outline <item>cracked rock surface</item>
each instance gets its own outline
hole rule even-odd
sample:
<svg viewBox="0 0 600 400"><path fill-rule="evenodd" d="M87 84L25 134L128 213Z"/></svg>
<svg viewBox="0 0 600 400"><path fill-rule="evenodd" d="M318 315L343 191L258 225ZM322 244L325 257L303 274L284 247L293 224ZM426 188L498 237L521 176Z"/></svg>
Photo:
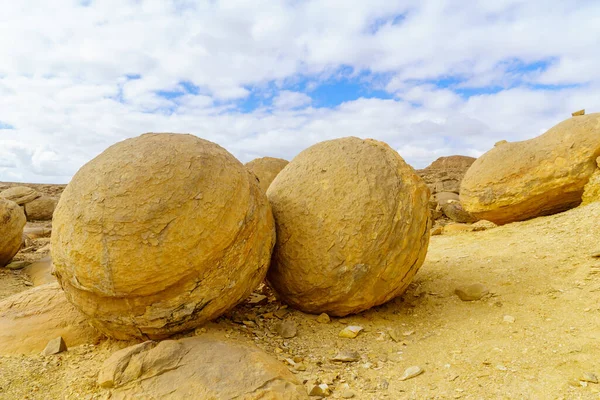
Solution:
<svg viewBox="0 0 600 400"><path fill-rule="evenodd" d="M173 134L147 134L113 145L80 169L64 191L54 214L52 237L52 252L56 275L69 299L101 332L118 339L142 338L155 339L192 329L222 314L247 297L265 276L275 238L274 222L270 207L256 180L239 161L218 145L191 135Z"/></svg>
<svg viewBox="0 0 600 400"><path fill-rule="evenodd" d="M272 205L277 227L277 241L267 278L284 302L305 312L338 316L356 313L386 302L404 292L425 258L429 241L429 229L431 225L428 208L429 190L423 181L398 153L382 142L349 137L319 143L303 151L282 170L270 186L267 195Z"/></svg>

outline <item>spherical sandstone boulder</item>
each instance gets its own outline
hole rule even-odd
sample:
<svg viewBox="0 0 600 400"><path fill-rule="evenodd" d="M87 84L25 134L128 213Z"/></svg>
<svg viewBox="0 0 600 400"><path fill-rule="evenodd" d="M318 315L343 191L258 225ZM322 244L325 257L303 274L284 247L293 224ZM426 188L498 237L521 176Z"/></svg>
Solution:
<svg viewBox="0 0 600 400"><path fill-rule="evenodd" d="M245 164L248 169L255 174L258 179L261 188L265 193L272 182L279 173L288 163L288 161L283 159L270 157L264 157L255 159Z"/></svg>
<svg viewBox="0 0 600 400"><path fill-rule="evenodd" d="M23 238L23 229L26 223L26 217L21 207L14 202L0 197L0 267L3 267L9 263L21 247Z"/></svg>
<svg viewBox="0 0 600 400"><path fill-rule="evenodd" d="M217 317L248 296L265 277L275 239L274 221L268 200L249 171L229 153L218 145L191 135L173 134L146 134L113 145L80 169L65 190L55 211L52 234L52 253L56 274L70 301L89 318L91 323L102 332L117 339L138 338L163 338L177 332L189 330Z"/></svg>
<svg viewBox="0 0 600 400"><path fill-rule="evenodd" d="M403 293L424 260L429 242L430 216L428 209L429 190L425 184L394 150L382 142L349 137L319 143L303 151L275 178L267 193L276 220L277 240L267 279L283 301L305 312L341 316L362 311L385 302Z"/></svg>
<svg viewBox="0 0 600 400"><path fill-rule="evenodd" d="M600 112L567 119L540 136L526 141L507 143L495 147L476 160L468 170L461 184L460 193L460 200L465 210L478 218L502 224L560 212L581 204L584 187L596 169L596 159L600 154Z"/></svg>
<svg viewBox="0 0 600 400"><path fill-rule="evenodd" d="M47 196L43 195L29 202L24 205L27 218L30 221L47 221L52 220L53 213L55 209L57 203L57 199Z"/></svg>

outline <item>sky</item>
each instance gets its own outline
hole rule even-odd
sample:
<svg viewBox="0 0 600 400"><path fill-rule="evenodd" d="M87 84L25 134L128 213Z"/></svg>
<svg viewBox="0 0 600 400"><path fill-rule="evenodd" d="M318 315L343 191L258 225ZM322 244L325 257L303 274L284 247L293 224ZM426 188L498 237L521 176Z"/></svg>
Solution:
<svg viewBox="0 0 600 400"><path fill-rule="evenodd" d="M401 1L385 0L24 0L0 2L0 181L66 183L79 168L113 143L148 132L190 133L222 145L243 163L264 155L291 159L304 149L320 141L349 136L378 139L388 143L414 168L423 168L439 157L456 154L478 157L500 140L516 141L534 138L583 107L588 112L600 112L600 1L481 0L476 2L436 0Z"/></svg>

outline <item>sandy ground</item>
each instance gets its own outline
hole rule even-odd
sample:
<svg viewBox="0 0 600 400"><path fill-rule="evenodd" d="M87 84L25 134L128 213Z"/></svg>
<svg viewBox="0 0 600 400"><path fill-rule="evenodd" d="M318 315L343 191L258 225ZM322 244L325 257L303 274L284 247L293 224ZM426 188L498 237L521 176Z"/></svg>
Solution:
<svg viewBox="0 0 600 400"><path fill-rule="evenodd" d="M600 250L600 202L564 213L484 231L432 237L426 262L405 294L389 303L364 313L323 324L316 321L316 317L292 310L288 312L272 297L263 305L240 305L230 313L196 332L217 331L227 336L253 342L290 366L291 370L309 386L316 382L327 382L333 390L332 398L341 398L342 388L348 387L358 399L600 399L600 385L582 381L585 373L600 375L600 259L591 256ZM60 355L46 357L40 356L0 357L0 399L106 399L110 393L94 385L98 370L104 359L127 343L106 340L96 346L80 346ZM0 298L27 289L20 272L0 271ZM488 287L491 293L479 301L463 302L454 293L455 287L478 282ZM294 321L299 329L296 337L284 340L275 332L280 317ZM329 360L341 350L357 351L362 359L356 362L343 364ZM354 339L339 338L337 333L348 325L359 325L365 329ZM420 366L425 373L405 381L398 379L409 366Z"/></svg>

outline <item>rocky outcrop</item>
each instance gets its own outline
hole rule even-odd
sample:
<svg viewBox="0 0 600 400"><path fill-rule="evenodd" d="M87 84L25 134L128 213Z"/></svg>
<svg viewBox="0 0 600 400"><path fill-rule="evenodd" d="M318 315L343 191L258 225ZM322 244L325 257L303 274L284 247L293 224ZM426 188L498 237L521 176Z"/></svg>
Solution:
<svg viewBox="0 0 600 400"><path fill-rule="evenodd" d="M582 196L582 206L593 202L600 201L600 156L596 160L598 168L594 172L586 184L584 188L584 192Z"/></svg>
<svg viewBox="0 0 600 400"><path fill-rule="evenodd" d="M415 171L425 182L433 194L440 192L450 192L459 193L460 184L466 172L475 160L475 158L466 156L454 155L455 156L441 157L436 160L430 165L424 169Z"/></svg>
<svg viewBox="0 0 600 400"><path fill-rule="evenodd" d="M21 247L23 238L23 229L26 223L26 219L22 209L18 204L12 201L0 197L0 267L3 267L9 263Z"/></svg>
<svg viewBox="0 0 600 400"><path fill-rule="evenodd" d="M166 340L159 343L153 342L146 342L123 349L115 353L105 361L98 375L98 386L111 389L111 399L203 399L226 400L232 399L249 400L308 400L308 396L300 381L282 364L255 346L233 341L218 336L205 334L201 336L178 340Z"/></svg>
<svg viewBox="0 0 600 400"><path fill-rule="evenodd" d="M113 145L80 169L64 191L54 214L52 234L52 255L56 275L71 302L89 318L92 324L104 333L117 339L138 338L163 338L175 333L191 329L219 316L247 297L265 277L275 239L274 221L268 201L253 175L226 150L215 144L191 135L175 134L146 134Z"/></svg>
<svg viewBox="0 0 600 400"><path fill-rule="evenodd" d="M0 197L13 201L19 205L23 205L36 199L40 197L42 194L29 187L23 186L15 186L0 192Z"/></svg>
<svg viewBox="0 0 600 400"><path fill-rule="evenodd" d="M283 159L270 157L264 157L255 159L245 164L246 167L254 174L255 174L259 182L261 188L265 194L271 183L279 173L288 163L288 161Z"/></svg>
<svg viewBox="0 0 600 400"><path fill-rule="evenodd" d="M429 240L430 221L428 207L430 193L425 184L394 150L381 142L350 137L319 143L303 151L275 178L267 193L272 205L277 227L277 241L268 278L271 285L285 302L305 312L341 316L362 311L385 302L403 293L424 260Z"/></svg>
<svg viewBox="0 0 600 400"><path fill-rule="evenodd" d="M581 204L584 187L596 169L596 159L600 154L600 113L574 117L562 122L536 138L520 142L506 143L495 147L482 156L470 167L461 184L460 199L464 209L480 219L485 219L500 224L522 220L563 211Z"/></svg>
<svg viewBox="0 0 600 400"><path fill-rule="evenodd" d="M32 354L41 352L52 339L61 336L69 346L73 346L96 343L101 337L100 333L90 326L83 315L69 303L57 282L33 288L6 298L0 301L0 355Z"/></svg>

